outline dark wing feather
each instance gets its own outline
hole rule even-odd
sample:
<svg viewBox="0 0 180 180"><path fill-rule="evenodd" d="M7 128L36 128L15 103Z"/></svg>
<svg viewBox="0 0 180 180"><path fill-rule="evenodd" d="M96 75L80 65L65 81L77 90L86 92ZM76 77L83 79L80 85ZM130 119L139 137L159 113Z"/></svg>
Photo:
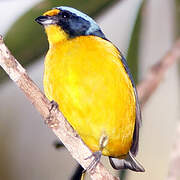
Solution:
<svg viewBox="0 0 180 180"><path fill-rule="evenodd" d="M133 140L132 145L130 150L132 154L132 155L136 156L137 152L138 152L139 136L139 130L141 123L141 113L140 106L138 98L137 91L132 75L128 67L127 61L126 60L121 53L120 51L121 60L128 75L131 81L133 87L136 100L136 116L135 127L133 136Z"/></svg>
<svg viewBox="0 0 180 180"><path fill-rule="evenodd" d="M129 152L124 159L121 159L110 157L109 158L110 163L114 169L120 170L121 169L128 169L138 172L144 172L145 170L142 165L138 162L132 154L133 153Z"/></svg>

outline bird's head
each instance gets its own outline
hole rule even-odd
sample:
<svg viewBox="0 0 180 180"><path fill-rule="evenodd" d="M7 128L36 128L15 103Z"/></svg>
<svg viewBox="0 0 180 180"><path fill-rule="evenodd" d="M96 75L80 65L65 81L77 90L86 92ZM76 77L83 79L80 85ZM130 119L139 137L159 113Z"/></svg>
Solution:
<svg viewBox="0 0 180 180"><path fill-rule="evenodd" d="M106 38L105 37L103 33L95 21L91 18L85 14L75 9L70 7L60 6L46 12L42 15L35 19L40 24L44 26L48 37L49 42L53 44L70 38L74 38L78 36L86 36L91 35L98 36L102 38Z"/></svg>

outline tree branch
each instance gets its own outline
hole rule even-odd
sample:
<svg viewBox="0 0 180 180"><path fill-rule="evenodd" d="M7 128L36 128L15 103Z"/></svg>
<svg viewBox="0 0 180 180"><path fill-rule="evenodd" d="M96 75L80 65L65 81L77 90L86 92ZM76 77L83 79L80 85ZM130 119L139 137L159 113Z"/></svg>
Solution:
<svg viewBox="0 0 180 180"><path fill-rule="evenodd" d="M3 39L0 35L0 64L9 76L24 93L31 103L34 105L46 122L48 118L51 120L48 125L52 130L56 136L57 136L70 152L71 154L79 163L85 169L87 168L93 159L92 158L85 160L88 157L92 155L92 153L67 121L62 114L57 108L53 108L50 102L35 84L28 76L25 70L11 54L10 52L3 42ZM104 167L101 163L98 163L94 171L88 172L93 180L116 180L120 179L111 175Z"/></svg>
<svg viewBox="0 0 180 180"><path fill-rule="evenodd" d="M169 52L157 63L152 66L144 79L137 87L137 89L141 105L143 107L144 105L148 100L154 92L158 87L168 69L180 58L180 39L176 41L176 42Z"/></svg>

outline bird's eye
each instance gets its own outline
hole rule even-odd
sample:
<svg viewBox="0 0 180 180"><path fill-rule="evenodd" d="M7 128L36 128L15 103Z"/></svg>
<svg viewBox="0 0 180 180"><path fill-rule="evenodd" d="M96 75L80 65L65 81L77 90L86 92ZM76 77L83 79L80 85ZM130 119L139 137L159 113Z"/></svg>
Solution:
<svg viewBox="0 0 180 180"><path fill-rule="evenodd" d="M71 17L69 16L71 16L69 12L65 11L61 12L60 14L63 19L67 19Z"/></svg>

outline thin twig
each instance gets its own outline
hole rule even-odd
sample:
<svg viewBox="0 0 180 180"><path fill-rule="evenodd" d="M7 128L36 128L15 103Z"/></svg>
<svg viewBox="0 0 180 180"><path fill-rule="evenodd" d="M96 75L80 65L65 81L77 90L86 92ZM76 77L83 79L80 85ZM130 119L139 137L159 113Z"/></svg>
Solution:
<svg viewBox="0 0 180 180"><path fill-rule="evenodd" d="M0 35L0 64L9 76L16 84L25 94L30 101L36 108L47 123L47 119L50 119L48 126L50 127L56 136L57 136L70 152L71 154L79 163L85 170L89 165L93 158L85 160L86 158L91 156L92 153L87 146L86 146L78 135L64 117L60 111L56 108L51 109L52 105L42 92L40 90L30 78L27 74L25 70L11 54L10 52L3 42L3 39ZM104 167L101 163L98 163L94 171L88 172L93 180L116 180L120 179L111 175Z"/></svg>
<svg viewBox="0 0 180 180"><path fill-rule="evenodd" d="M159 62L152 66L144 79L137 87L137 89L142 108L144 105L148 100L157 88L164 77L164 76L167 71L180 57L180 38L174 45L172 48Z"/></svg>

